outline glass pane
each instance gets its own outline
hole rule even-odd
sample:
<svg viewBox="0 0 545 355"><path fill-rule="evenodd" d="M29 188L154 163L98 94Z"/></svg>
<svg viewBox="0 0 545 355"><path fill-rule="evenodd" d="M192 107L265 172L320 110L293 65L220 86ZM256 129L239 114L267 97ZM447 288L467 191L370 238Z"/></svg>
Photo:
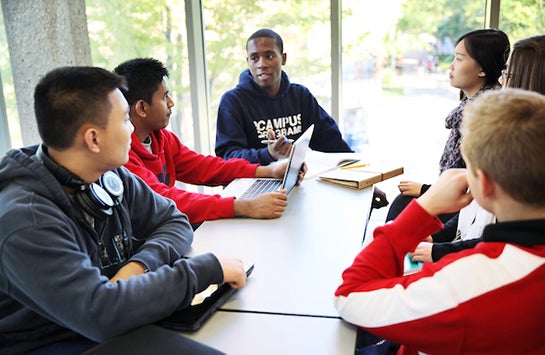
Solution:
<svg viewBox="0 0 545 355"><path fill-rule="evenodd" d="M234 0L226 2L219 0L204 0L204 14L206 49L210 89L210 123L212 140L215 145L215 131L218 105L222 95L237 85L240 73L247 69L246 54L246 39L259 28L269 28L280 34L284 42L284 51L287 55L287 61L283 69L288 74L290 82L299 83L307 87L314 95L322 107L329 112L331 105L330 35L329 14L329 1L295 1L285 0L256 2L245 0Z"/></svg>
<svg viewBox="0 0 545 355"><path fill-rule="evenodd" d="M445 118L459 103L459 90L450 86L448 74L454 48L454 41L462 34L473 29L481 28L484 22L485 0L468 0L423 2L419 0L399 1L395 0L376 2L356 0L343 0L343 106L345 134L354 149L369 154L370 159L379 159L402 163L405 168L404 179L427 183L433 183L439 174L439 160L449 132L445 127ZM398 178L387 182L394 185L387 193L390 201L398 194L397 187Z"/></svg>
<svg viewBox="0 0 545 355"><path fill-rule="evenodd" d="M3 97L0 94L0 100L3 100L6 107L7 122L7 126L4 124L0 125L4 129L8 129L9 133L1 132L0 138L8 134L9 134L11 146L5 148L14 148L23 146L23 142L16 100L10 61L10 58L5 30L2 8L0 6L0 85L2 85Z"/></svg>
<svg viewBox="0 0 545 355"><path fill-rule="evenodd" d="M175 102L169 128L182 138L183 143L191 149L194 145L193 123L191 105L187 43L184 0L171 0L158 2L154 0L128 0L122 1L100 0L86 0L87 10L88 26L93 65L100 66L111 70L124 61L138 57L153 57L165 63L169 69L170 75L168 82L172 97Z"/></svg>
<svg viewBox="0 0 545 355"><path fill-rule="evenodd" d="M500 3L500 15L499 28L506 32L510 39L511 45L517 41L524 38L537 35L542 35L545 30L545 6L542 0L502 0Z"/></svg>

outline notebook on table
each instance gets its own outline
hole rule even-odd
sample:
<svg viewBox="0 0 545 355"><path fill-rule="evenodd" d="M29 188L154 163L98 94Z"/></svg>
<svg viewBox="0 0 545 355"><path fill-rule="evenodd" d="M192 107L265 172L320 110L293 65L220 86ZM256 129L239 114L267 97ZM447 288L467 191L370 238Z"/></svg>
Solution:
<svg viewBox="0 0 545 355"><path fill-rule="evenodd" d="M359 161L352 164L342 166L332 170L327 171L319 175L320 181L337 184L355 189L362 189L372 185L402 174L404 171L404 167L394 164L382 162L369 163L371 164L360 162Z"/></svg>
<svg viewBox="0 0 545 355"><path fill-rule="evenodd" d="M238 290L233 288L227 283L210 285L207 289L195 295L190 306L180 310L176 311L168 317L158 322L157 325L167 328L179 331L192 332L197 331L212 315L219 308ZM250 276L254 268L254 263L244 265L247 276Z"/></svg>
<svg viewBox="0 0 545 355"><path fill-rule="evenodd" d="M249 199L264 193L277 191L281 189L286 189L288 195L297 183L300 169L305 160L313 130L315 125L311 125L293 144L288 160L288 164L283 179L263 178L239 178L234 180L226 186L221 195L225 197L230 196L234 196L240 199Z"/></svg>

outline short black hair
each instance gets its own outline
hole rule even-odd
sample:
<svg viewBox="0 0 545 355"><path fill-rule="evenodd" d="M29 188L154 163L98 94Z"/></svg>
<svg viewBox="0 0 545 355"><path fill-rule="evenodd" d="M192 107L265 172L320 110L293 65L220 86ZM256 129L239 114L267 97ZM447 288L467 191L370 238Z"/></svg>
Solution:
<svg viewBox="0 0 545 355"><path fill-rule="evenodd" d="M165 77L169 77L169 72L165 65L157 59L151 58L138 58L126 61L116 67L114 72L126 78L128 89L122 91L130 107L139 100L143 100L151 104L153 95L157 90Z"/></svg>
<svg viewBox="0 0 545 355"><path fill-rule="evenodd" d="M246 49L248 49L248 43L252 40L258 38L271 38L275 39L276 44L281 54L282 54L284 50L283 47L283 41L280 35L272 30L263 28L258 30L251 35L248 39L246 43Z"/></svg>
<svg viewBox="0 0 545 355"><path fill-rule="evenodd" d="M60 150L69 148L73 143L78 130L86 123L91 123L102 127L106 127L112 105L109 97L110 93L116 89L124 90L126 87L125 80L120 76L102 68L86 66L68 66L54 69L45 75L36 86L34 94L34 109L39 133L44 145Z"/></svg>

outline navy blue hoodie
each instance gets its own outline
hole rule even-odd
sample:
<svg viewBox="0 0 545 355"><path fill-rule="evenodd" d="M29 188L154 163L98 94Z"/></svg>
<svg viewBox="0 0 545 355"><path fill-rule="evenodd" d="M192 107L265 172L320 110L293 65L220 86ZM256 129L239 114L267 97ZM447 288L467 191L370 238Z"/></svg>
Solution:
<svg viewBox="0 0 545 355"><path fill-rule="evenodd" d="M244 158L253 163L268 164L274 160L268 152L267 146L260 141L266 139L268 129L273 129L276 135L283 134L289 138L296 140L311 124L315 124L314 132L310 144L311 149L324 152L353 152L348 144L343 140L337 124L329 114L319 105L317 101L307 88L299 84L290 83L287 75L283 70L279 92L275 97L271 97L255 83L249 70L247 69L241 73L237 87L225 93L221 99L218 111L215 154L225 159L232 158Z"/></svg>

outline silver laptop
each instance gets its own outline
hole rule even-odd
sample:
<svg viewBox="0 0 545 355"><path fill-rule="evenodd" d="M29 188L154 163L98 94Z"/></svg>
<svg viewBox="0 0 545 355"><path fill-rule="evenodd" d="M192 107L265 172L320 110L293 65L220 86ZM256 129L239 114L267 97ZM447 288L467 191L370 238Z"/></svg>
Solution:
<svg viewBox="0 0 545 355"><path fill-rule="evenodd" d="M283 179L263 178L242 178L236 179L226 186L221 195L225 197L230 196L234 196L240 199L245 199L252 198L258 195L269 192L277 191L281 189L286 189L288 195L297 183L300 168L304 162L305 158L313 131L315 125L311 125L293 144L288 160L288 164Z"/></svg>

